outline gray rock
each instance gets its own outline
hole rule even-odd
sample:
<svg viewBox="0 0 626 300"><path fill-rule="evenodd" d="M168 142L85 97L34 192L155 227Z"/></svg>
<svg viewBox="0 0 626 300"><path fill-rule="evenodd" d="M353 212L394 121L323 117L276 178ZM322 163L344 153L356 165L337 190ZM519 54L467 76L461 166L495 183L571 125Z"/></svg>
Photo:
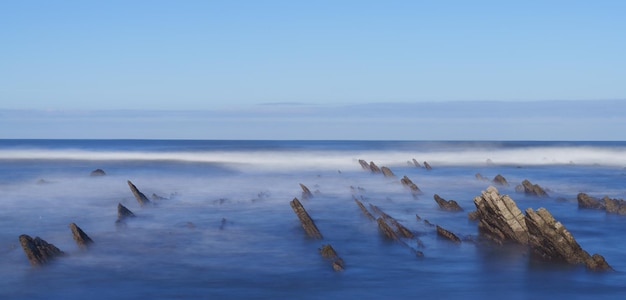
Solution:
<svg viewBox="0 0 626 300"><path fill-rule="evenodd" d="M133 194L140 205L141 206L143 206L151 203L149 199L141 192L140 192L134 184L129 180L128 179L127 183Z"/></svg>
<svg viewBox="0 0 626 300"><path fill-rule="evenodd" d="M577 196L578 207L580 208L599 209L603 209L605 208L603 203L596 199L584 193L579 193Z"/></svg>
<svg viewBox="0 0 626 300"><path fill-rule="evenodd" d="M498 243L502 243L507 240L511 240L526 245L528 242L528 235L524 216L513 200L507 195L501 195L495 187L490 186L478 196L473 199L480 220L478 226L480 233Z"/></svg>
<svg viewBox="0 0 626 300"><path fill-rule="evenodd" d="M93 240L79 227L74 223L70 223L69 226L72 232L73 238L77 244L79 248L86 248L93 243Z"/></svg>
<svg viewBox="0 0 626 300"><path fill-rule="evenodd" d="M395 177L395 175L388 167L384 166L380 168L382 169L381 170L384 176L387 177Z"/></svg>
<svg viewBox="0 0 626 300"><path fill-rule="evenodd" d="M463 211L463 210L458 204L456 201L452 200L447 201L436 194L434 194L434 199L437 203L440 208L445 210L452 211Z"/></svg>
<svg viewBox="0 0 626 300"><path fill-rule="evenodd" d="M46 264L55 258L64 255L64 252L59 249L55 246L38 237L33 238L25 234L19 235L19 241L28 259L32 266L42 266Z"/></svg>

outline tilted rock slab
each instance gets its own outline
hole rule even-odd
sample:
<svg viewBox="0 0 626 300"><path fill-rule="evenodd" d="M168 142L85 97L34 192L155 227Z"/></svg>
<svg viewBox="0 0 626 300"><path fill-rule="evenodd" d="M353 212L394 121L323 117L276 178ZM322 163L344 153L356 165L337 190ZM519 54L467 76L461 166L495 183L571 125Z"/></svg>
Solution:
<svg viewBox="0 0 626 300"><path fill-rule="evenodd" d="M370 170L374 173L380 173L382 172L380 168L372 161L370 161Z"/></svg>
<svg viewBox="0 0 626 300"><path fill-rule="evenodd" d="M421 191L418 186L414 183L405 175L400 181L402 184L402 185L406 186L410 189L413 194L417 194L421 193Z"/></svg>
<svg viewBox="0 0 626 300"><path fill-rule="evenodd" d="M373 221L375 220L375 218L367 209L361 201L360 201L355 197L353 197L354 200L361 210L364 215L369 219Z"/></svg>
<svg viewBox="0 0 626 300"><path fill-rule="evenodd" d="M305 232L309 237L316 239L323 239L322 235L309 215L298 199L294 198L290 203L290 205L298 217Z"/></svg>
<svg viewBox="0 0 626 300"><path fill-rule="evenodd" d="M362 168L367 170L371 170L370 167L370 166L365 160L361 159L358 160L358 161Z"/></svg>
<svg viewBox="0 0 626 300"><path fill-rule="evenodd" d="M509 184L506 179L502 175L498 174L499 175L496 175L492 181L495 184L503 186L509 186Z"/></svg>
<svg viewBox="0 0 626 300"><path fill-rule="evenodd" d="M437 203L440 208L445 210L454 211L463 211L463 209L459 206L457 202L453 200L446 200L441 197L437 194L434 194L434 199Z"/></svg>
<svg viewBox="0 0 626 300"><path fill-rule="evenodd" d="M145 205L150 204L150 200L141 192L140 192L134 184L129 180L127 182L133 194L140 205L140 206L144 206Z"/></svg>
<svg viewBox="0 0 626 300"><path fill-rule="evenodd" d="M437 234L450 240L456 243L461 243L461 241L459 237L453 233L443 228L438 225L436 225Z"/></svg>
<svg viewBox="0 0 626 300"><path fill-rule="evenodd" d="M474 203L476 207L479 220L478 228L480 232L500 244L506 240L511 240L525 245L528 244L528 232L524 216L513 200L507 195L500 195L496 187L490 186L478 196L473 199Z"/></svg>
<svg viewBox="0 0 626 300"><path fill-rule="evenodd" d="M303 199L307 199L313 197L313 194L308 187L301 183L299 184L302 190L302 197Z"/></svg>
<svg viewBox="0 0 626 300"><path fill-rule="evenodd" d="M395 177L395 175L388 167L384 166L380 168L382 169L381 170L384 176L387 177Z"/></svg>
<svg viewBox="0 0 626 300"><path fill-rule="evenodd" d="M533 184L529 181L526 179L522 182L521 187L522 188L516 187L516 190L522 190L525 194L530 196L545 197L549 197L549 196L542 187L537 184Z"/></svg>
<svg viewBox="0 0 626 300"><path fill-rule="evenodd" d="M32 266L42 266L44 265L56 257L64 255L64 252L52 244L48 243L44 240L38 237L33 238L25 234L19 235L19 241L28 259Z"/></svg>
<svg viewBox="0 0 626 300"><path fill-rule="evenodd" d="M432 170L432 167L431 166L428 162L424 161L423 163L424 167L428 170Z"/></svg>
<svg viewBox="0 0 626 300"><path fill-rule="evenodd" d="M72 230L73 238L77 244L80 248L86 248L93 243L93 240L79 227L74 223L70 223L68 227Z"/></svg>
<svg viewBox="0 0 626 300"><path fill-rule="evenodd" d="M330 244L325 244L319 249L320 253L324 258L328 259L332 262L332 266L335 271L343 271L344 269L344 264L343 259L341 259L333 248Z"/></svg>

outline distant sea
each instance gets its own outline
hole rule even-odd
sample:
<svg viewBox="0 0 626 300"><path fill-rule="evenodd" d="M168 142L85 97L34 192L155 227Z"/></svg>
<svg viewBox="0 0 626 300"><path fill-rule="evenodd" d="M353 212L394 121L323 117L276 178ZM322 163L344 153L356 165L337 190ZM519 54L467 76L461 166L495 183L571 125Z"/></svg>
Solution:
<svg viewBox="0 0 626 300"><path fill-rule="evenodd" d="M594 197L626 198L626 142L534 141L271 141L167 140L0 140L0 299L452 299L622 299L626 294L626 216L579 208L575 196L582 191ZM476 209L472 200L493 183L475 178L477 173L490 180L500 173L511 185L497 187L501 194L509 194L521 209L545 207L569 230L585 251L602 254L616 272L596 273L579 266L543 261L529 255L527 248L515 245L497 245L480 241L476 222L468 219L467 213ZM365 217L352 198L378 206L416 234L417 238L404 240L409 247L424 254L419 258L407 247L383 238L376 224ZM38 269L30 265L18 241L19 234L38 236L63 250L67 254ZM308 239L289 203L295 197L299 198L323 235L323 240ZM323 244L331 244L345 263L345 270L337 273L317 251ZM533 198L514 190L525 178L547 189L550 198ZM74 242L67 224L76 223L95 241L92 247L81 251ZM389 167L397 177L385 177L360 168L359 159ZM457 201L464 212L452 212L440 210L433 199L434 194ZM435 229L424 221L449 229L464 240L460 245L437 236ZM130 179L155 205L140 207L126 183ZM122 225L116 224L118 202L137 215ZM423 192L415 197L398 180L407 175ZM299 184L305 184L314 196L304 200ZM413 165L413 160L430 163L432 171ZM94 169L103 169L106 176L89 176Z"/></svg>

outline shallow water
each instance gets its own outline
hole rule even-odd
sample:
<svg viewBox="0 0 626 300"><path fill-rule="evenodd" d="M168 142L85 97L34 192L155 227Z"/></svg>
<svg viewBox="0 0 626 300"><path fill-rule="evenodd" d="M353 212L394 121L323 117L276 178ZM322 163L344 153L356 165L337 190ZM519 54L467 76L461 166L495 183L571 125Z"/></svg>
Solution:
<svg viewBox="0 0 626 300"><path fill-rule="evenodd" d="M251 299L288 298L318 299L323 298L488 298L535 299L560 297L577 298L621 298L626 292L626 243L623 238L626 217L593 210L578 210L576 193L624 198L626 194L626 143L616 142L373 142L339 141L86 141L2 140L0 144L0 264L0 298L59 299L77 298L156 299L187 298ZM582 267L532 260L524 247L468 242L457 244L438 237L434 228L423 223L424 218L463 237L477 236L477 224L466 217L474 207L472 199L491 184L474 178L477 171L489 179L501 173L512 185L498 190L513 197L520 209L546 207L573 235L587 252L602 254L617 272L593 273ZM416 240L406 240L411 247L423 252L421 259L404 246L382 239L376 224L364 217L353 200L353 195L377 206L415 232L425 247L418 247ZM68 253L43 268L31 267L17 240L21 233L40 237ZM298 220L288 203L298 196L325 238L321 241L306 238ZM515 193L514 186L526 178L550 190L551 198L537 199ZM337 274L316 250L326 243L330 243L346 263L346 270ZM78 250L67 224L75 221L96 243L86 251ZM129 179L148 197L154 193L169 199L154 201L154 207L140 207L126 184ZM388 178L362 170L357 160L362 159L390 167L398 178ZM438 209L432 195L456 200L466 212L449 212ZM115 226L117 203L121 203L138 215L123 226ZM398 180L405 174L424 192L415 199ZM405 163L412 158L432 164L431 172ZM302 200L299 182L317 193L312 199ZM89 173L99 167L108 175L90 178Z"/></svg>

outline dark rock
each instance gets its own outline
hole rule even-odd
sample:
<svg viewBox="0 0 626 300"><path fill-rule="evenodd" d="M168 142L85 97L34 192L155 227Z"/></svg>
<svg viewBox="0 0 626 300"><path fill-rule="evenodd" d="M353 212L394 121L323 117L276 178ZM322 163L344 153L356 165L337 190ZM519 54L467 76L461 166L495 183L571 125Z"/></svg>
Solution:
<svg viewBox="0 0 626 300"><path fill-rule="evenodd" d="M313 197L313 192L312 194L308 187L301 183L299 184L302 190L302 197L303 199L307 199Z"/></svg>
<svg viewBox="0 0 626 300"><path fill-rule="evenodd" d="M396 227L396 232L401 235L407 238L412 238L415 236L414 235L411 231L401 224L395 219L390 217L389 222Z"/></svg>
<svg viewBox="0 0 626 300"><path fill-rule="evenodd" d="M300 220L302 226L305 232L310 238L319 239L323 238L321 234L315 224L298 199L294 198L290 203L290 205Z"/></svg>
<svg viewBox="0 0 626 300"><path fill-rule="evenodd" d="M145 205L150 204L150 200L141 192L140 192L134 184L129 180L128 179L127 183L133 194L140 205L140 206L144 206Z"/></svg>
<svg viewBox="0 0 626 300"><path fill-rule="evenodd" d="M476 172L475 177L476 179L482 181L488 181L490 180L486 178L481 175L483 174L477 173Z"/></svg>
<svg viewBox="0 0 626 300"><path fill-rule="evenodd" d="M32 238L25 234L19 235L19 241L28 259L32 266L42 266L44 265L56 257L64 255L62 251L52 244L48 243L44 240L38 237Z"/></svg>
<svg viewBox="0 0 626 300"><path fill-rule="evenodd" d="M367 209L363 204L361 201L360 201L355 197L353 198L356 203L359 207L365 216L369 219L373 221L375 218Z"/></svg>
<svg viewBox="0 0 626 300"><path fill-rule="evenodd" d="M612 270L601 255L595 254L592 256L581 248L569 231L560 222L556 221L549 211L544 208L540 208L535 211L531 208L527 208L525 218L528 230L529 242L530 247L533 253L547 260L551 260L564 261L571 264L585 264L590 270Z"/></svg>
<svg viewBox="0 0 626 300"><path fill-rule="evenodd" d="M480 216L480 212L477 210L473 211L468 213L468 219L474 221L479 220Z"/></svg>
<svg viewBox="0 0 626 300"><path fill-rule="evenodd" d="M496 175L492 181L494 184L504 186L509 186L508 182L507 181L502 175L498 174L499 175Z"/></svg>
<svg viewBox="0 0 626 300"><path fill-rule="evenodd" d="M414 215L416 216L416 220L421 220L421 218L418 214Z"/></svg>
<svg viewBox="0 0 626 300"><path fill-rule="evenodd" d="M425 219L424 218L424 223L429 226L432 227L436 225L434 224L432 224L429 220Z"/></svg>
<svg viewBox="0 0 626 300"><path fill-rule="evenodd" d="M579 208L600 209L604 209L604 203L584 193L579 193L577 196L578 206Z"/></svg>
<svg viewBox="0 0 626 300"><path fill-rule="evenodd" d="M416 167L421 168L421 166L418 161L414 158L413 157L412 161L415 166Z"/></svg>
<svg viewBox="0 0 626 300"><path fill-rule="evenodd" d="M155 194L157 193L153 193L151 196L152 199L155 200L159 201L164 200L168 200L170 199L165 197Z"/></svg>
<svg viewBox="0 0 626 300"><path fill-rule="evenodd" d="M400 181L403 185L408 187L410 189L413 194L417 194L421 193L421 191L416 184L415 184L405 175Z"/></svg>
<svg viewBox="0 0 626 300"><path fill-rule="evenodd" d="M424 167L428 170L432 170L432 167L431 166L428 162L424 161L423 163Z"/></svg>
<svg viewBox="0 0 626 300"><path fill-rule="evenodd" d="M616 213L622 215L626 215L626 202L622 199L612 199L607 196L606 195L603 199L604 205L605 208L608 213Z"/></svg>
<svg viewBox="0 0 626 300"><path fill-rule="evenodd" d="M544 197L548 197L548 195L543 188L536 184L532 184L531 182L526 179L522 182L522 184L523 190L526 195L531 196Z"/></svg>
<svg viewBox="0 0 626 300"><path fill-rule="evenodd" d="M319 249L320 253L324 258L328 259L332 262L332 266L335 271L343 271L344 269L344 264L343 259L341 259L333 248L330 244L325 244Z"/></svg>
<svg viewBox="0 0 626 300"><path fill-rule="evenodd" d="M384 176L387 177L395 177L395 175L388 167L384 166L380 168L382 169L381 170Z"/></svg>
<svg viewBox="0 0 626 300"><path fill-rule="evenodd" d="M524 216L513 200L507 195L501 195L495 187L490 186L478 196L473 199L480 220L478 224L479 232L483 235L498 243L502 243L507 240L511 240L525 245L528 244L528 232Z"/></svg>
<svg viewBox="0 0 626 300"><path fill-rule="evenodd" d="M442 198L438 195L434 193L434 199L437 203L441 209L452 211L463 211L463 209L459 206L457 202L453 200L448 201Z"/></svg>
<svg viewBox="0 0 626 300"><path fill-rule="evenodd" d="M135 217L135 214L133 213L127 208L120 203L118 203L117 210L118 219L117 219L116 223L120 223L123 222L126 218L131 217Z"/></svg>
<svg viewBox="0 0 626 300"><path fill-rule="evenodd" d="M372 161L370 163L370 170L374 173L380 173L382 172L380 168Z"/></svg>
<svg viewBox="0 0 626 300"><path fill-rule="evenodd" d="M461 243L461 242L460 238L453 233L437 225L436 227L437 231L437 234L450 240L457 243Z"/></svg>
<svg viewBox="0 0 626 300"><path fill-rule="evenodd" d="M79 227L74 223L70 223L69 226L72 232L73 238L77 244L79 248L86 248L93 243L93 240Z"/></svg>
<svg viewBox="0 0 626 300"><path fill-rule="evenodd" d="M370 170L371 170L370 166L365 160L359 159L358 161L360 165L361 165L363 169Z"/></svg>
<svg viewBox="0 0 626 300"><path fill-rule="evenodd" d="M390 240L401 241L396 233L385 221L382 217L377 218L377 222L379 229L384 236Z"/></svg>
<svg viewBox="0 0 626 300"><path fill-rule="evenodd" d="M103 176L107 174L101 169L97 169L93 170L90 174L90 176Z"/></svg>

